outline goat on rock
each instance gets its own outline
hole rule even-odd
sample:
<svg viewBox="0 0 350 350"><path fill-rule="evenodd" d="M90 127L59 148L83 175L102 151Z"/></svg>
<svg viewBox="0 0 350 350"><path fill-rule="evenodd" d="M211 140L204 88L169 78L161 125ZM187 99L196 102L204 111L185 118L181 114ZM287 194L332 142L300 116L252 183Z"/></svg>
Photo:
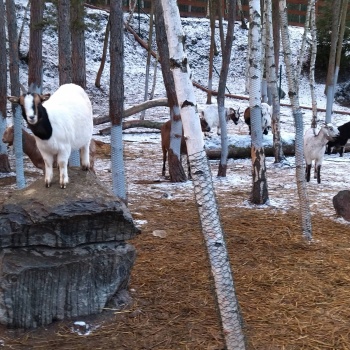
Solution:
<svg viewBox="0 0 350 350"><path fill-rule="evenodd" d="M306 165L306 174L305 172L306 181L309 182L310 181L310 177L312 162L313 161L315 162L314 167L314 178L317 178L317 182L321 184L321 177L320 173L323 160L325 152L327 142L332 140L339 135L339 131L337 127L329 123L322 125L318 133L317 134L315 129L311 128L306 131L304 135L304 154Z"/></svg>
<svg viewBox="0 0 350 350"><path fill-rule="evenodd" d="M267 135L269 130L271 130L271 129L272 107L266 103L262 102L261 105L262 126L262 131L264 135ZM250 107L247 107L244 112L244 119L249 128L249 136L251 133L250 112Z"/></svg>
<svg viewBox="0 0 350 350"><path fill-rule="evenodd" d="M338 127L339 132L339 136L335 137L333 141L330 141L327 143L326 152L329 156L330 155L333 147L338 148L340 147L340 152L339 150L340 157L343 157L344 149L345 151L345 146L348 141L350 137L350 122L348 122Z"/></svg>
<svg viewBox="0 0 350 350"><path fill-rule="evenodd" d="M206 124L206 125L210 130L214 127L218 128L217 129L217 135L220 135L221 131L220 128L220 124L218 112L218 105L214 104L209 104L211 105L207 105L203 111L201 111L201 117L202 123ZM237 125L240 117L239 108L236 112L233 108L229 107L230 108L225 108L225 113L226 121L232 120L233 121L235 125Z"/></svg>
<svg viewBox="0 0 350 350"><path fill-rule="evenodd" d="M67 168L68 164L68 160L72 150L80 150L80 157L83 171L90 169L89 152L89 148L93 130L93 121L92 106L89 98L84 89L75 84L63 84L51 97L50 94L43 95L35 93L26 93L19 97L11 96L6 97L11 103L20 104L22 111L23 118L27 121L28 126L35 136L37 146L44 159L45 165L45 183L46 187L50 187L53 176L53 167L54 157L57 156L57 162L60 174L60 187L65 189L69 181Z"/></svg>

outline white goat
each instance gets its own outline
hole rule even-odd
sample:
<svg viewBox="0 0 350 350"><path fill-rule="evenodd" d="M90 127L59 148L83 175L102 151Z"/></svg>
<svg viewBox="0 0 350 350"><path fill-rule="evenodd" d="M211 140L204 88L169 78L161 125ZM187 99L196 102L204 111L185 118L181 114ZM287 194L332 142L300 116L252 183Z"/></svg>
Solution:
<svg viewBox="0 0 350 350"><path fill-rule="evenodd" d="M309 182L312 163L313 159L315 161L314 168L314 178L317 178L317 182L320 183L321 181L321 177L320 172L325 152L327 142L332 141L335 137L339 135L339 131L337 127L329 123L322 125L318 133L316 135L316 131L313 127L307 130L304 135L304 154L306 165L306 181Z"/></svg>
<svg viewBox="0 0 350 350"><path fill-rule="evenodd" d="M92 136L93 128L93 119L91 102L85 91L80 86L73 84L63 84L50 98L50 94L42 95L34 93L27 93L19 97L12 96L8 96L8 100L13 103L19 103L22 108L22 113L35 137L37 146L44 159L45 165L45 181L46 187L50 187L53 176L53 163L56 155L60 174L60 187L64 189L69 181L67 168L68 160L72 150L76 150L80 149L80 157L83 170L88 170L90 166L89 155L89 147Z"/></svg>
<svg viewBox="0 0 350 350"><path fill-rule="evenodd" d="M207 105L203 111L201 111L201 119L202 121L207 123L207 128L208 126L211 130L214 126L215 127L217 128L217 135L220 135L221 131L220 130L220 125L218 111L218 105L214 104L209 104L211 105ZM240 116L239 111L239 107L237 111L236 112L233 108L229 107L230 108L225 108L225 111L226 121L229 121L231 119L237 126Z"/></svg>

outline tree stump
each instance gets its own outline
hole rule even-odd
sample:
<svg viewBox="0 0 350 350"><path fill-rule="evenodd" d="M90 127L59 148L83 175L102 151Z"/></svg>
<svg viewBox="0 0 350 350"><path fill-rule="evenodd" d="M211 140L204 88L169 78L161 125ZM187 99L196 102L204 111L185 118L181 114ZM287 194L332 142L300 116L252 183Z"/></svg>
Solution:
<svg viewBox="0 0 350 350"><path fill-rule="evenodd" d="M104 187L93 173L74 168L69 168L70 182L65 190L60 188L58 176L55 176L51 188L45 188L43 177L23 190L15 191L0 207L0 323L13 328L31 328L49 324L54 321L100 313L107 303L113 302L118 305L125 302L130 273L134 263L136 254L134 247L124 241L134 237L141 232L134 225L130 212L124 203Z"/></svg>

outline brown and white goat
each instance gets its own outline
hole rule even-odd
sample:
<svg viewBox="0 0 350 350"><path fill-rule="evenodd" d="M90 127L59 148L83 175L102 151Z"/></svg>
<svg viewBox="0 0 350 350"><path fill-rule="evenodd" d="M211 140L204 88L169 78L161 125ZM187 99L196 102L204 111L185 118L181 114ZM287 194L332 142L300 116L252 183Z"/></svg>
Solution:
<svg viewBox="0 0 350 350"><path fill-rule="evenodd" d="M163 124L161 128L161 143L163 155L163 159L162 176L165 176L167 154L170 148L170 142L171 124L171 120L169 120ZM185 140L183 133L182 132L180 151L180 155L186 155L187 157L188 173L188 178L191 179L191 175L189 162L187 154L187 148ZM203 132L206 132L210 130L206 124L207 123L203 123L203 120L200 120L201 124L201 128Z"/></svg>

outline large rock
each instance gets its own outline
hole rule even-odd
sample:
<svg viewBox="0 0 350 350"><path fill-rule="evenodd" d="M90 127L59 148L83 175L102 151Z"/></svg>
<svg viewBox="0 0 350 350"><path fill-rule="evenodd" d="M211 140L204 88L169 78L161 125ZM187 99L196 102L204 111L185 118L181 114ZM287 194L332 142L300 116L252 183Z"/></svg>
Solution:
<svg viewBox="0 0 350 350"><path fill-rule="evenodd" d="M344 218L345 220L350 221L350 191L348 190L343 190L339 192L338 193L338 194L333 197L333 204L337 215L338 215Z"/></svg>
<svg viewBox="0 0 350 350"><path fill-rule="evenodd" d="M104 187L92 173L70 167L69 171L70 181L66 189L61 189L55 177L51 188L45 188L43 177L23 190L16 191L0 206L0 323L11 327L30 328L48 324L56 320L99 313L110 301L116 304L124 302L131 271L136 255L134 247L124 241L141 233L134 225L130 212L124 203Z"/></svg>

